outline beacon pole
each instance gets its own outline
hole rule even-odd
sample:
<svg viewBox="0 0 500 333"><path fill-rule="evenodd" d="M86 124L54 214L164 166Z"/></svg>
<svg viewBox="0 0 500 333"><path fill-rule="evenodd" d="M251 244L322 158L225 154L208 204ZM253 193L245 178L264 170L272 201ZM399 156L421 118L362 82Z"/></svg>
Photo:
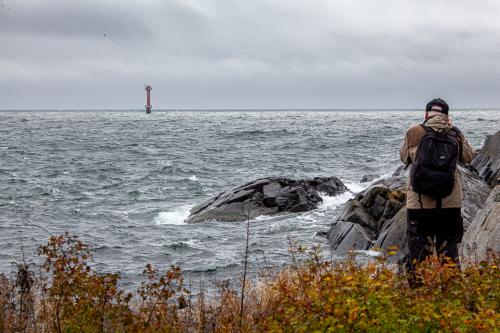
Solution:
<svg viewBox="0 0 500 333"><path fill-rule="evenodd" d="M147 99L146 101L147 103L145 107L146 109L146 113L149 114L151 113L152 105L151 107L150 100L150 93L152 89L151 86L146 84L145 87L145 89L147 93Z"/></svg>

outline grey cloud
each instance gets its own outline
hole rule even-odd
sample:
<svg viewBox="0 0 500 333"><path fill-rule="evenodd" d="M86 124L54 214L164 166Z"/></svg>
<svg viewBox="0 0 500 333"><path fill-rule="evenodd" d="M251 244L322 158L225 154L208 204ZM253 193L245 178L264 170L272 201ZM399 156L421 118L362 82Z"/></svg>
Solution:
<svg viewBox="0 0 500 333"><path fill-rule="evenodd" d="M118 6L114 3L103 1L50 1L11 1L12 11L0 13L0 30L2 34L24 34L34 37L42 35L63 38L87 37L100 38L104 34L111 35L116 38L131 38L150 34L149 29L143 18L137 15L134 6Z"/></svg>
<svg viewBox="0 0 500 333"><path fill-rule="evenodd" d="M143 107L143 81L152 82L155 105L162 108L294 107L414 107L433 94L447 96L457 104L491 106L500 105L500 98L496 92L500 81L500 23L498 19L500 4L492 0L472 4L468 1L384 1L301 1L161 0L137 1L20 1L9 1L13 9L9 12L0 11L0 108L109 108Z"/></svg>

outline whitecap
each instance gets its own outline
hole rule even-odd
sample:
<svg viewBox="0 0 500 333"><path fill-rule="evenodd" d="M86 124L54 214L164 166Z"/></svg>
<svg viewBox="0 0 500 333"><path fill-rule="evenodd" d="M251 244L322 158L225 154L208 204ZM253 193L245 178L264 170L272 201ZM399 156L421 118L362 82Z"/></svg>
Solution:
<svg viewBox="0 0 500 333"><path fill-rule="evenodd" d="M352 253L364 255L370 257L379 257L383 255L383 253L379 251L369 250L356 250Z"/></svg>
<svg viewBox="0 0 500 333"><path fill-rule="evenodd" d="M323 193L320 193L320 195L323 200L319 207L322 210L333 210L345 203L354 196L353 193L349 192L345 192L336 196L329 196Z"/></svg>
<svg viewBox="0 0 500 333"><path fill-rule="evenodd" d="M275 232L281 229L281 225L280 225L276 223L273 223L271 224L266 228L264 230L265 233Z"/></svg>
<svg viewBox="0 0 500 333"><path fill-rule="evenodd" d="M163 166L165 167L169 167L173 166L173 162L170 160L166 160L162 162Z"/></svg>
<svg viewBox="0 0 500 333"><path fill-rule="evenodd" d="M157 225L185 225L186 223L184 222L190 214L190 211L193 206L183 206L172 209L172 211L161 212L155 217L154 222Z"/></svg>
<svg viewBox="0 0 500 333"><path fill-rule="evenodd" d="M387 179L388 178L393 174L390 173L386 173L381 176L375 179L370 182L370 185L375 183L376 182Z"/></svg>
<svg viewBox="0 0 500 333"><path fill-rule="evenodd" d="M358 193L364 190L368 187L369 183L365 183L349 182L344 182L345 186L352 192L354 193Z"/></svg>
<svg viewBox="0 0 500 333"><path fill-rule="evenodd" d="M192 238L189 239L183 242L185 244L193 248L198 249L205 250L210 247L209 246L200 240Z"/></svg>
<svg viewBox="0 0 500 333"><path fill-rule="evenodd" d="M260 215L252 219L250 220L252 221L260 221L273 220L280 217L281 216L265 215Z"/></svg>
<svg viewBox="0 0 500 333"><path fill-rule="evenodd" d="M196 176L197 175L193 175L187 179L191 180L189 181L197 181L198 180Z"/></svg>
<svg viewBox="0 0 500 333"><path fill-rule="evenodd" d="M49 187L47 191L50 193L51 193L55 194L60 193L60 189L53 187L55 188Z"/></svg>
<svg viewBox="0 0 500 333"><path fill-rule="evenodd" d="M370 186L375 183L379 181L384 180L388 178L393 174L390 173L386 173L380 176L381 177L376 178L369 182L359 183L361 182L345 182L344 184L351 192L355 193L359 193L365 190Z"/></svg>

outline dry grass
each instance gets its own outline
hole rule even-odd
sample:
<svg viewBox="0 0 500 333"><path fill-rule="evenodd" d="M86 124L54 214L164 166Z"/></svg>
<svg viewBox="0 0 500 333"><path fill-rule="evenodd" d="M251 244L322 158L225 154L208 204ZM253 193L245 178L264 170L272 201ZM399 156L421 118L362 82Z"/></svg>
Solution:
<svg viewBox="0 0 500 333"><path fill-rule="evenodd" d="M451 263L442 264L435 257L419 266L420 288L410 288L404 275L387 266L384 260L366 265L359 265L351 258L335 264L321 259L314 250L309 252L301 247L292 249L296 261L274 278L256 285L246 282L245 289L235 290L223 284L218 286L219 296L208 300L202 292L193 301L184 283L180 267L170 267L164 274L147 264L144 272L147 278L135 293L127 293L120 288L120 275L97 272L89 266L92 256L90 249L77 238L67 235L51 237L47 245L40 247L39 253L44 259L43 268L45 275L37 278L26 264L21 264L15 277L0 276L0 332L276 332L494 332L498 332L500 301L500 272L497 258L493 258L487 263L472 265L461 271Z"/></svg>

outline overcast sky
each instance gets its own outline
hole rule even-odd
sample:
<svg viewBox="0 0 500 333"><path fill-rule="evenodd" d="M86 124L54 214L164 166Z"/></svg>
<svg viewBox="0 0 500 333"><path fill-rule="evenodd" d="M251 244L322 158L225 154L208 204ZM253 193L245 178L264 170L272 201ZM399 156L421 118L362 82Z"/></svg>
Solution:
<svg viewBox="0 0 500 333"><path fill-rule="evenodd" d="M443 97L453 107L500 107L500 0L438 0L301 0L135 0L0 0L0 109L78 109L143 108L145 103L144 82L152 83L152 108L421 108L430 98Z"/></svg>

